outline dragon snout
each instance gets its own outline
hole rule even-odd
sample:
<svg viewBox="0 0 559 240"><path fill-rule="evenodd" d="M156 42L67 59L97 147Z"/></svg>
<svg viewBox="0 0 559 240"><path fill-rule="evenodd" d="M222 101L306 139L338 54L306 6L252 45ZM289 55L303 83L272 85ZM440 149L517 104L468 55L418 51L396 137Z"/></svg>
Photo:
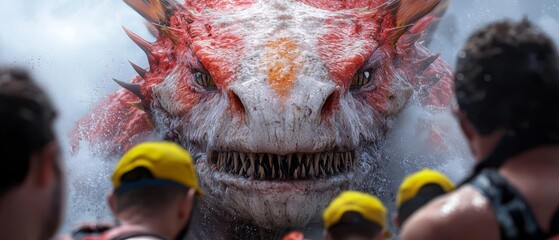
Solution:
<svg viewBox="0 0 559 240"><path fill-rule="evenodd" d="M300 80L290 91L288 94L281 94L265 86L256 87L253 85L264 85L267 83L259 82L247 82L231 87L229 97L230 104L237 109L242 109L241 113L245 115L250 122L278 122L278 116L291 116L296 119L312 121L317 122L327 112L332 110L337 103L338 98L337 89L334 84L311 80Z"/></svg>

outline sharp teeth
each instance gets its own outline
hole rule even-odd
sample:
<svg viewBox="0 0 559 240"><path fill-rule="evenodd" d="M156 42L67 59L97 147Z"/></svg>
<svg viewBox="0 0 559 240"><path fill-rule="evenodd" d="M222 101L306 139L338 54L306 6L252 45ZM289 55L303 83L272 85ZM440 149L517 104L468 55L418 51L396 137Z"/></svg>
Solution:
<svg viewBox="0 0 559 240"><path fill-rule="evenodd" d="M346 152L302 153L297 153L285 155L277 155L269 153L251 153L229 152L207 152L208 160L213 164L212 168L216 171L240 175L254 179L283 180L295 180L321 178L331 175L343 173L350 171L355 168L358 163L355 160L354 153L350 151Z"/></svg>
<svg viewBox="0 0 559 240"><path fill-rule="evenodd" d="M223 163L224 155L225 154L221 153L217 156L219 156L218 158L218 162L217 166L220 171L221 171L222 166L223 168Z"/></svg>
<svg viewBox="0 0 559 240"><path fill-rule="evenodd" d="M256 170L255 167L256 167L255 164L255 158L256 158L255 154L249 154L250 161L250 165L248 171L248 176L250 177L254 175L252 174L254 174Z"/></svg>
<svg viewBox="0 0 559 240"><path fill-rule="evenodd" d="M333 174L332 167L333 159L329 158L326 156L324 156L324 158L326 161L326 169L327 169L329 174Z"/></svg>
<svg viewBox="0 0 559 240"><path fill-rule="evenodd" d="M238 172L238 160L239 162L238 156L239 158L238 153L234 153L233 156L233 161L234 167L232 171L233 172Z"/></svg>
<svg viewBox="0 0 559 240"><path fill-rule="evenodd" d="M314 154L314 169L316 172L318 176L319 171L319 167L320 155L321 154L318 153Z"/></svg>
<svg viewBox="0 0 559 240"><path fill-rule="evenodd" d="M350 164L350 159L349 152L347 152L345 154L344 169L346 172L349 168Z"/></svg>
<svg viewBox="0 0 559 240"><path fill-rule="evenodd" d="M227 159L226 158L227 154L225 153L224 153L221 155L222 157L220 161L220 171L225 171L226 163Z"/></svg>
<svg viewBox="0 0 559 240"><path fill-rule="evenodd" d="M353 171L357 166L357 161L355 161L355 156L352 151L351 153L350 151L349 155L349 159L351 159L351 170Z"/></svg>
<svg viewBox="0 0 559 240"><path fill-rule="evenodd" d="M333 167L334 173L339 173L339 169L338 168L340 163L340 159L338 158L336 159L334 159L334 163Z"/></svg>
<svg viewBox="0 0 559 240"><path fill-rule="evenodd" d="M239 159L241 164L241 168L242 170L246 170L246 154L244 153L239 153Z"/></svg>
<svg viewBox="0 0 559 240"><path fill-rule="evenodd" d="M233 159L234 153L228 153L227 156L226 166L226 170L229 172L233 166Z"/></svg>
<svg viewBox="0 0 559 240"><path fill-rule="evenodd" d="M260 165L259 169L259 173L260 179L265 179L264 167L263 169L262 165Z"/></svg>
<svg viewBox="0 0 559 240"><path fill-rule="evenodd" d="M278 173L278 177L281 179L284 174L284 160L285 156L281 155L277 155L277 160L276 158L278 169L277 168Z"/></svg>
<svg viewBox="0 0 559 240"><path fill-rule="evenodd" d="M315 172L314 167L311 163L311 167L309 171L310 177L314 177L315 176ZM318 169L317 170L318 172Z"/></svg>

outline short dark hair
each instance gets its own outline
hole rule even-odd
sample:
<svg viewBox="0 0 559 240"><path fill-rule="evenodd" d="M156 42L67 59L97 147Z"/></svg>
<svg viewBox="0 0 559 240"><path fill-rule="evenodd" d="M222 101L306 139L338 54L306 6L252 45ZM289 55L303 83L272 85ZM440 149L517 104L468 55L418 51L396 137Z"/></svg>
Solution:
<svg viewBox="0 0 559 240"><path fill-rule="evenodd" d="M538 131L555 134L559 133L559 111L555 110L559 97L559 63L556 49L551 39L543 32L526 20L520 22L502 21L491 24L477 31L470 37L458 58L455 77L455 92L458 105L481 135L487 135L498 129Z"/></svg>
<svg viewBox="0 0 559 240"><path fill-rule="evenodd" d="M0 170L0 197L10 189L22 183L26 177L30 163L31 155L41 149L55 137L53 126L56 113L50 102L49 98L41 88L37 86L27 72L21 69L0 67L0 149L3 159L3 166Z"/></svg>
<svg viewBox="0 0 559 240"><path fill-rule="evenodd" d="M341 240L352 237L372 238L378 234L382 231L382 227L378 224L374 222L365 219L357 212L352 211L348 211L342 215L339 222L330 227L328 230L329 233L334 240Z"/></svg>
<svg viewBox="0 0 559 240"><path fill-rule="evenodd" d="M158 214L170 204L177 199L187 193L188 188L180 188L172 186L148 186L135 188L122 192L116 192L116 212L119 213L129 208L133 208L146 217L154 216ZM149 179L154 179L152 175L147 168L139 167L123 175L121 179L123 185L134 182Z"/></svg>

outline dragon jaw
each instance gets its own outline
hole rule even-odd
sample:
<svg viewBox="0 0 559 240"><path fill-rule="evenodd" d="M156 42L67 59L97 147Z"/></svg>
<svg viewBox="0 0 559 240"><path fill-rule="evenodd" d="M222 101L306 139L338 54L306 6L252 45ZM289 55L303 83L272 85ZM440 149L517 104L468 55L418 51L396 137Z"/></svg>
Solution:
<svg viewBox="0 0 559 240"><path fill-rule="evenodd" d="M212 208L217 208L266 228L300 227L317 220L322 209L333 196L345 188L360 189L380 167L378 152L394 119L412 96L435 102L447 102L451 68L416 42L429 21L420 20L439 1L357 1L342 7L295 1L246 1L222 6L210 1L193 1L180 6L166 1L151 1L160 7L145 7L146 2L129 0L128 3L159 28L159 38L153 45L128 32L129 36L145 51L150 62L150 71L135 67L140 75L128 85L120 84L130 91L121 90L111 97L109 103L96 109L108 118L87 120L82 126L91 142L98 138L104 141L121 143L125 149L136 140L157 130L189 149L196 158L199 177L208 194L205 199ZM194 81L198 72L211 75L215 88L207 88ZM366 72L370 81L354 84L355 77ZM123 119L132 130L122 130L122 126L110 123ZM420 9L410 14L409 7ZM140 102L125 104L140 98Z"/></svg>

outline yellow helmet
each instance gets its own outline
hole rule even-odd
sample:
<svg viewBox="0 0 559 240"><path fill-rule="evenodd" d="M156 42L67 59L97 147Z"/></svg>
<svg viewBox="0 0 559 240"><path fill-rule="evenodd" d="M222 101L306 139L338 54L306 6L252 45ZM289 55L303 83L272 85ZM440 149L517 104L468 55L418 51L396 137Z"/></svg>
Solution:
<svg viewBox="0 0 559 240"><path fill-rule="evenodd" d="M137 168L142 167L147 169L153 176L155 180L163 180L168 183L180 185L189 188L194 188L199 195L203 195L203 190L200 188L197 177L193 161L189 153L180 146L174 143L168 142L146 142L137 145L124 154L114 169L112 177L113 189L115 191L122 187L127 185L120 181L123 175Z"/></svg>
<svg viewBox="0 0 559 240"><path fill-rule="evenodd" d="M443 174L437 171L426 168L407 177L405 179L400 186L397 196L397 205L399 208L402 204L416 196L421 188L428 184L435 184L441 187L445 193L452 191L455 187L452 181Z"/></svg>
<svg viewBox="0 0 559 240"><path fill-rule="evenodd" d="M359 213L363 218L379 225L384 229L386 226L386 218L387 210L381 201L377 198L369 194L355 191L344 191L334 199L325 210L323 214L324 228L328 229L339 222L344 214L351 211Z"/></svg>

